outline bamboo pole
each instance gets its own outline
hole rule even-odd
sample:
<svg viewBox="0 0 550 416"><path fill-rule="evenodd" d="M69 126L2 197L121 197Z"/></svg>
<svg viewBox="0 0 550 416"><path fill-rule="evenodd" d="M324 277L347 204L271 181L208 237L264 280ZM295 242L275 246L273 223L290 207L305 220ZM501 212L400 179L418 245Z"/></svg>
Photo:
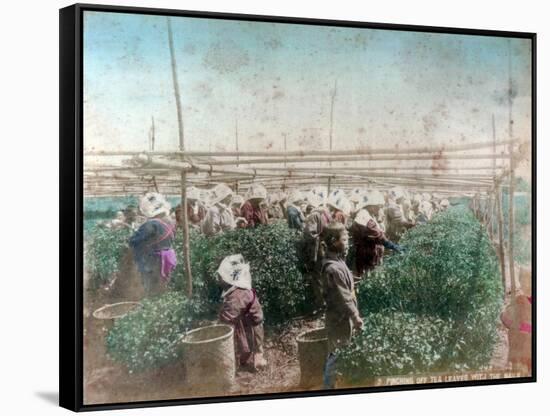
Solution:
<svg viewBox="0 0 550 416"><path fill-rule="evenodd" d="M498 183L496 188L497 210L498 229L499 249L499 256L501 272L504 289L506 292L507 282L506 269L505 264L504 241L504 228L503 224L504 222L502 206L502 187Z"/></svg>
<svg viewBox="0 0 550 416"><path fill-rule="evenodd" d="M187 294L188 298L191 298L193 289L192 278L192 274L190 260L190 253L189 234L188 223L187 200L187 183L186 172L182 170L181 175L181 208L183 216L183 249L185 269L187 280Z"/></svg>
<svg viewBox="0 0 550 416"><path fill-rule="evenodd" d="M181 206L183 217L182 231L184 244L183 245L183 254L185 265L185 269L187 277L187 296L191 299L192 293L192 278L190 262L189 237L189 230L187 208L187 194L186 190L187 186L186 176L186 172L182 170L181 175L181 195L182 201ZM177 75L177 66L174 51L174 47L172 30L170 17L167 17L168 35L174 91L176 104L178 126L179 148L181 152L185 151L184 133L180 94L179 89L179 85Z"/></svg>
<svg viewBox="0 0 550 416"><path fill-rule="evenodd" d="M509 251L509 262L510 276L512 296L515 296L516 292L515 272L514 249L515 214L515 202L514 198L515 180L515 167L513 142L509 150L510 157L509 161L510 167L509 202ZM511 140L513 136L513 127L512 108L513 104L512 89L512 81L511 42L508 38L508 92L509 116L508 129L509 139Z"/></svg>
<svg viewBox="0 0 550 416"><path fill-rule="evenodd" d="M268 158L240 159L239 164L247 165L260 164L275 164L287 162L288 163L296 163L300 164L304 163L323 162L354 162L377 161L409 161L430 160L434 160L434 155L419 154L415 155L410 154L401 156L373 156L369 155L357 156L355 151L353 155L339 156L310 157L290 158ZM506 154L495 155L491 154L474 154L472 155L444 155L443 158L449 160L466 160L503 159L508 159L510 156ZM217 166L237 165L235 160L214 160L207 163L210 165Z"/></svg>
<svg viewBox="0 0 550 416"><path fill-rule="evenodd" d="M448 146L429 146L406 148L361 148L329 151L317 150L313 150L307 151L303 150L284 152L246 151L242 152L220 151L215 152L209 151L180 151L176 150L168 151L157 151L153 152L116 150L111 151L103 150L85 151L84 154L88 156L131 156L146 153L159 156L170 156L177 155L189 157L234 157L238 156L243 157L281 157L332 156L345 156L351 153L355 155L406 155L412 153L425 153L440 157L442 153L470 151L494 147L493 141L487 141L468 144ZM506 146L518 141L505 140L496 142L496 146Z"/></svg>

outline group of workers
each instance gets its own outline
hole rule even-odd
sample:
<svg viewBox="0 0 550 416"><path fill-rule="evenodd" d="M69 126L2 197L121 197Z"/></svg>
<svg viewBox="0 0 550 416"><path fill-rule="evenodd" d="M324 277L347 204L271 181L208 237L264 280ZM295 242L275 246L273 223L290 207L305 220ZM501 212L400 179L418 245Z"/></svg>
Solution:
<svg viewBox="0 0 550 416"><path fill-rule="evenodd" d="M324 313L330 351L325 364L324 383L326 388L334 388L337 350L349 342L354 328L362 328L354 292L355 282L382 262L384 249L400 252L404 249L397 243L406 229L429 220L435 211L445 209L449 201L426 194L410 197L401 188L395 188L384 194L378 190L353 189L350 193L338 188L329 193L326 188L316 187L307 191L296 190L287 194L281 191L269 195L261 184L253 184L244 196L237 195L226 184L219 184L210 190L187 188L187 223L209 237L239 228L251 228L265 225L273 221L286 219L288 226L302 235L304 268L313 293L317 312ZM153 295L164 291L176 264L176 253L172 247L177 227L182 225L183 218L181 205L172 210L168 201L160 193L150 192L140 198L139 211L130 206L107 225L111 227L129 227L135 230L129 242L146 294ZM220 321L234 326L236 354L240 368L254 371L267 366L263 353L263 314L260 302L253 287L249 266L241 254L234 254L223 259L218 270L219 283L223 288ZM352 273L346 262L350 234L356 250Z"/></svg>

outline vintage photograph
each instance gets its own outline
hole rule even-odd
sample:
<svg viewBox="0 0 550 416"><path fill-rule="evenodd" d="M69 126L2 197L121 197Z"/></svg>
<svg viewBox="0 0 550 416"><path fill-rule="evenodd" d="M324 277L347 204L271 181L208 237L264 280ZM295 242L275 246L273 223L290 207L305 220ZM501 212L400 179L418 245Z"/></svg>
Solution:
<svg viewBox="0 0 550 416"><path fill-rule="evenodd" d="M215 16L186 16L86 10L82 13L83 139L83 405L88 405L367 388L526 378L533 376L532 341L533 130L533 40L529 34L514 36L380 28L362 25L283 22Z"/></svg>

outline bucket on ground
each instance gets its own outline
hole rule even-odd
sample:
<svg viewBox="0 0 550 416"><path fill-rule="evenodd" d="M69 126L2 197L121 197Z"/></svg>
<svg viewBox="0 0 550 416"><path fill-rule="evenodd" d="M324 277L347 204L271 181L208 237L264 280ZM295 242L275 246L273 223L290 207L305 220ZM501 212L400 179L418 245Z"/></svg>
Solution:
<svg viewBox="0 0 550 416"><path fill-rule="evenodd" d="M236 369L233 334L233 329L230 325L217 324L192 330L186 333L182 338L181 342L187 381L192 388L204 393L229 391L234 383Z"/></svg>
<svg viewBox="0 0 550 416"><path fill-rule="evenodd" d="M297 337L298 351L300 370L300 383L301 387L306 388L318 387L322 386L324 366L328 352L328 340L325 327L304 332Z"/></svg>
<svg viewBox="0 0 550 416"><path fill-rule="evenodd" d="M121 318L127 314L141 305L139 302L134 302L129 301L125 302L120 302L113 304L107 304L95 310L92 314L94 318L102 320L105 327L112 327L115 319Z"/></svg>

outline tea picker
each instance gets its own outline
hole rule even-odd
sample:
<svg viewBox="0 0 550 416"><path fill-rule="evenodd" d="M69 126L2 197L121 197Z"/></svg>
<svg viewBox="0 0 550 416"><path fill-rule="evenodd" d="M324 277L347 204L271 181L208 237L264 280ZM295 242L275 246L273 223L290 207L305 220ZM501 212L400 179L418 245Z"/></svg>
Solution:
<svg viewBox="0 0 550 416"><path fill-rule="evenodd" d="M142 278L143 286L147 295L156 294L164 290L176 265L176 254L172 247L175 234L175 225L169 220L170 210L170 205L160 193L148 192L140 200L139 209L147 217L147 221L143 224L139 228L129 240L129 244L133 251L135 262Z"/></svg>
<svg viewBox="0 0 550 416"><path fill-rule="evenodd" d="M263 322L264 318L262 308L255 291L252 287L250 267L241 254L236 254L224 258L217 271L223 289L222 296L222 305L219 315L220 322L233 326L234 330L235 351L237 358L237 362L242 370L253 371L266 367L267 363L263 354L263 343L264 335Z"/></svg>

